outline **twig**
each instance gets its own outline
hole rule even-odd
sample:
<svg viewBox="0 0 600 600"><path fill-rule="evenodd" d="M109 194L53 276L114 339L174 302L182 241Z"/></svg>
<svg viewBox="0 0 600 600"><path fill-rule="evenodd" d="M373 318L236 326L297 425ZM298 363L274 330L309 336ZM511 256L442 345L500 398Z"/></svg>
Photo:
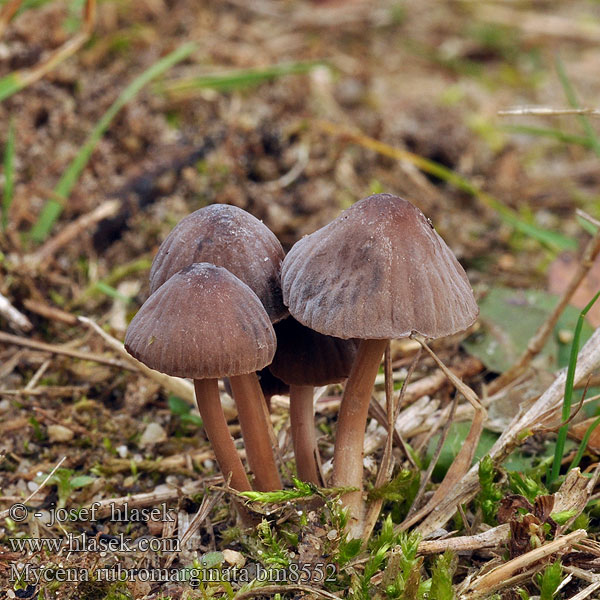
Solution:
<svg viewBox="0 0 600 600"><path fill-rule="evenodd" d="M127 368L131 370L135 370L152 379L171 392L176 395L195 404L194 386L187 380L170 376L151 369L128 354L124 347L122 342L111 336L100 327L91 319L81 316L77 318L81 323L89 327L103 339L127 364Z"/></svg>
<svg viewBox="0 0 600 600"><path fill-rule="evenodd" d="M63 456L41 483L39 487L30 494L22 503L27 504L33 497L37 495L50 479L67 458L66 456ZM0 512L0 519L2 519L11 513L9 508L7 510Z"/></svg>
<svg viewBox="0 0 600 600"><path fill-rule="evenodd" d="M213 508L221 499L226 491L220 490L210 495L205 495L198 510L189 524L185 532L179 531L179 535L181 547L185 548L188 541L199 528L202 523L208 516ZM172 553L168 558L165 565L168 569L177 556L175 553Z"/></svg>
<svg viewBox="0 0 600 600"><path fill-rule="evenodd" d="M182 496L190 496L200 493L206 486L206 481L195 481L180 487L169 487L164 485L151 492L142 493L115 498L111 498L89 504L86 508L90 508L92 505L97 507L97 514L101 518L111 515L112 508L119 508L126 504L131 508L154 506L164 502L176 499Z"/></svg>
<svg viewBox="0 0 600 600"><path fill-rule="evenodd" d="M439 540L425 540L420 542L418 549L419 554L435 554L442 553L448 550L455 552L460 552L471 551L486 548L497 548L508 541L510 534L510 525L506 523L478 534L466 536L452 537Z"/></svg>
<svg viewBox="0 0 600 600"><path fill-rule="evenodd" d="M587 533L584 529L579 529L563 537L558 538L540 547L534 549L505 563L472 582L468 594L460 596L466 600L472 600L483 597L504 586L507 580L515 574L541 560L565 549L571 546L577 542L587 537Z"/></svg>
<svg viewBox="0 0 600 600"><path fill-rule="evenodd" d="M592 583L575 595L568 599L570 600L583 600L589 597L594 592L600 588L600 581L596 581Z"/></svg>
<svg viewBox="0 0 600 600"><path fill-rule="evenodd" d="M28 310L47 319L61 322L71 326L76 325L78 321L76 316L58 308L46 304L40 301L30 299L26 299L23 303Z"/></svg>
<svg viewBox="0 0 600 600"><path fill-rule="evenodd" d="M28 318L14 307L6 297L0 294L0 316L3 317L15 328L22 331L30 331L33 327Z"/></svg>
<svg viewBox="0 0 600 600"><path fill-rule="evenodd" d="M488 389L488 394L494 394L515 379L525 371L533 358L542 350L548 338L554 329L563 311L578 287L593 265L600 251L600 230L589 240L577 269L570 282L553 311L529 341L527 347L515 364L491 383Z"/></svg>
<svg viewBox="0 0 600 600"><path fill-rule="evenodd" d="M586 212L579 208L577 208L576 211L576 215L594 225L595 226L600 228L600 220L597 219L593 217Z"/></svg>
<svg viewBox="0 0 600 600"><path fill-rule="evenodd" d="M2 332L0 332L0 342L22 346L44 352L68 356L79 359L89 361L129 370L136 370L132 365L116 359L110 358L94 353L88 353L74 350L61 346L45 343L16 336Z"/></svg>
<svg viewBox="0 0 600 600"><path fill-rule="evenodd" d="M76 238L80 236L102 220L114 216L119 211L121 204L119 200L110 200L105 202L91 212L81 216L73 222L67 225L54 237L50 239L34 254L26 257L26 264L36 267L43 265L46 262L63 247Z"/></svg>

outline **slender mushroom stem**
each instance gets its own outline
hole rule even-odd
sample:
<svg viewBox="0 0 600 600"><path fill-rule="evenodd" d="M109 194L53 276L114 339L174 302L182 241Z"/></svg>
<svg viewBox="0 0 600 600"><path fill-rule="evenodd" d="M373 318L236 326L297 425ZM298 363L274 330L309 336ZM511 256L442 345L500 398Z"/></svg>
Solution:
<svg viewBox="0 0 600 600"><path fill-rule="evenodd" d="M314 396L314 387L307 385L292 385L290 387L290 416L291 432L298 476L300 480L310 482L316 485L321 485L317 460L318 452L314 420L313 400Z"/></svg>
<svg viewBox="0 0 600 600"><path fill-rule="evenodd" d="M226 481L231 473L230 486L239 491L251 491L252 489L243 465L240 459L229 431L222 407L218 390L218 379L197 380L194 383L197 404L203 421L203 425L213 448L216 459Z"/></svg>
<svg viewBox="0 0 600 600"><path fill-rule="evenodd" d="M265 402L256 372L230 377L230 382L237 409L245 445L247 458L250 468L254 474L255 487L260 491L269 491L281 489L282 485L278 471L271 441L274 437Z"/></svg>
<svg viewBox="0 0 600 600"><path fill-rule="evenodd" d="M357 487L358 491L342 495L342 501L349 510L350 522L348 530L351 537L361 537L361 531L364 514L362 495L363 483L363 450L365 429L372 390L381 360L388 340L384 339L361 340L354 363L345 387L340 407L334 452L333 475L333 485L337 487Z"/></svg>

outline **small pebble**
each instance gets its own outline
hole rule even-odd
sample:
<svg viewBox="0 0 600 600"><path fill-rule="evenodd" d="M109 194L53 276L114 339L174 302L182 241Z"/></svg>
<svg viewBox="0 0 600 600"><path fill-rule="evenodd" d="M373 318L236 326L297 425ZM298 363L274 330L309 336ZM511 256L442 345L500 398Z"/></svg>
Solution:
<svg viewBox="0 0 600 600"><path fill-rule="evenodd" d="M128 454L128 449L126 445L121 445L115 448L120 458L126 458Z"/></svg>
<svg viewBox="0 0 600 600"><path fill-rule="evenodd" d="M157 423L150 423L146 428L140 439L139 445L143 447L156 445L157 444L163 442L167 439L167 434L163 427Z"/></svg>
<svg viewBox="0 0 600 600"><path fill-rule="evenodd" d="M244 556L240 552L229 549L224 549L222 552L224 560L230 565L235 566L241 569L245 564L246 560Z"/></svg>
<svg viewBox="0 0 600 600"><path fill-rule="evenodd" d="M66 442L71 441L74 437L74 432L70 429L61 425L57 424L51 424L47 428L48 437L50 442Z"/></svg>

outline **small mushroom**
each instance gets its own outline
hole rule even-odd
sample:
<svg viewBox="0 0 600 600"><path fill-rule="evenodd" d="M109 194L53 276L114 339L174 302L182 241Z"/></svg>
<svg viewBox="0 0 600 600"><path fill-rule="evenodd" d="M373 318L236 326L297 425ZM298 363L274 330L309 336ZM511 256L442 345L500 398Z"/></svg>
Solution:
<svg viewBox="0 0 600 600"><path fill-rule="evenodd" d="M195 211L180 221L162 243L153 261L150 273L150 292L154 292L176 272L193 263L205 262L226 268L252 289L259 298L273 324L288 315L281 297L280 272L284 251L277 237L259 220L248 212L234 206L222 204L213 204Z"/></svg>
<svg viewBox="0 0 600 600"><path fill-rule="evenodd" d="M357 356L345 388L340 409L334 454L333 485L357 487L359 491L348 494L343 498L354 521L349 532L360 537L364 509L362 498L362 466L364 434L372 387L388 340L418 333L427 338L438 338L465 330L476 320L478 309L466 274L451 251L422 212L406 200L387 194L378 194L359 201L328 225L299 241L285 258L282 269L283 298L292 315L303 324L324 334L344 338L361 338Z"/></svg>
<svg viewBox="0 0 600 600"><path fill-rule="evenodd" d="M197 262L210 263L227 269L252 289L259 298L273 324L287 315L287 310L282 301L280 282L280 272L284 251L276 237L263 223L247 212L237 207L223 204L213 204L198 210L184 218L171 232L161 245L153 261L150 276L150 291L157 290L171 275L187 265ZM230 377L230 383L237 408L248 460L254 472L256 487L264 491L282 488L272 447L268 460L265 455L265 445L275 439L263 395L256 376L249 373L239 377Z"/></svg>
<svg viewBox="0 0 600 600"><path fill-rule="evenodd" d="M276 377L290 386L290 424L298 477L302 480L322 485L319 466L319 458L314 421L314 387L343 381L347 378L356 354L358 342L354 340L345 340L321 334L303 325L292 317L288 317L274 326L277 339L277 348L273 361L267 369Z"/></svg>
<svg viewBox="0 0 600 600"><path fill-rule="evenodd" d="M151 368L173 376L193 378L197 402L204 426L225 479L230 478L231 487L241 491L252 489L228 429L218 393L218 378L227 377L240 378L270 364L275 351L276 338L270 321L260 301L251 289L227 270L210 264L202 263L188 266L174 275L148 298L130 323L125 339L125 348L133 356ZM268 461L271 449L269 443L263 460ZM258 465L250 463L252 470Z"/></svg>

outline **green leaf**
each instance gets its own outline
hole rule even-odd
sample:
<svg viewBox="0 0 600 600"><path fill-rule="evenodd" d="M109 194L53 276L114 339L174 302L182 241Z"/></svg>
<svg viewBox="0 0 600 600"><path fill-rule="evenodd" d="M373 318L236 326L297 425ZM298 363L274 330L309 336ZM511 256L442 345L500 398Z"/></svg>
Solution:
<svg viewBox="0 0 600 600"><path fill-rule="evenodd" d="M480 319L483 326L480 331L465 340L464 345L468 352L480 359L490 370L501 373L511 367L526 348L529 341L538 329L546 320L558 302L558 297L539 290L518 290L495 286L480 303ZM536 358L535 363L538 368L542 367L552 371L566 365L566 359L561 360L560 349L566 346L559 341L558 334L561 330L574 331L580 312L576 308L568 306L561 316L555 328L555 335L550 338L540 355ZM593 332L593 328L585 321L582 327L582 341L587 341Z"/></svg>
<svg viewBox="0 0 600 600"><path fill-rule="evenodd" d="M187 415L192 409L191 405L184 400L174 395L170 395L168 399L168 404L170 411L174 414L179 416L183 415Z"/></svg>
<svg viewBox="0 0 600 600"><path fill-rule="evenodd" d="M37 242L43 242L49 234L55 222L62 212L64 205L83 170L87 164L97 144L104 134L119 111L137 95L147 84L190 55L196 47L194 43L186 43L151 66L127 86L100 119L77 154L60 179L54 190L55 196L63 199L62 203L55 199L48 200L30 233L33 240Z"/></svg>
<svg viewBox="0 0 600 600"><path fill-rule="evenodd" d="M450 425L447 437L442 448L438 461L433 471L433 476L438 481L442 479L462 447L470 429L470 423L466 422L458 422ZM484 429L477 446L474 457L474 462L478 460L488 453L490 449L498 438L498 434ZM427 449L427 459L429 462L432 458L440 438L440 434L436 434L431 440Z"/></svg>
<svg viewBox="0 0 600 600"><path fill-rule="evenodd" d="M72 477L69 483L72 489L78 489L84 487L93 483L97 478L85 475L81 475L79 476Z"/></svg>

